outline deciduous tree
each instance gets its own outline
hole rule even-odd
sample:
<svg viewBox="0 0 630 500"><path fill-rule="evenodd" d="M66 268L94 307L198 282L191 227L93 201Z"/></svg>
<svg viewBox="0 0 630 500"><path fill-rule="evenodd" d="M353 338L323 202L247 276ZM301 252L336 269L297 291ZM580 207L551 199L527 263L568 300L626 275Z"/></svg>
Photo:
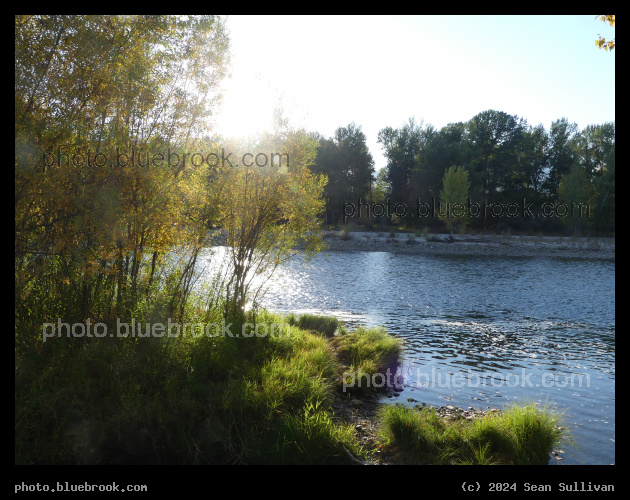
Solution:
<svg viewBox="0 0 630 500"><path fill-rule="evenodd" d="M470 184L467 170L457 166L452 166L445 172L443 180L443 188L440 194L440 204L439 217L447 225L449 232L453 235L455 229L463 229L468 223L470 213L467 206Z"/></svg>

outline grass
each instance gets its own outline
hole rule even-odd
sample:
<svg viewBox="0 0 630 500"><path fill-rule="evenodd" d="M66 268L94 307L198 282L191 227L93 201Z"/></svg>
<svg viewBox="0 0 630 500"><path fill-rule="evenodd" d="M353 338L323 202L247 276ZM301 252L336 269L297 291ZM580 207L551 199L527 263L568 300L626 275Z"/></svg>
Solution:
<svg viewBox="0 0 630 500"><path fill-rule="evenodd" d="M395 384L392 379L396 373L402 352L402 345L399 339L391 336L382 328L367 328L359 327L352 333L338 336L330 340L340 360L346 367L342 380L345 389L351 392L374 392L386 386L390 387ZM376 378L377 373L380 377Z"/></svg>
<svg viewBox="0 0 630 500"><path fill-rule="evenodd" d="M335 319L310 315L283 317L258 310L256 321L286 325L285 334L279 336L236 338L227 336L133 337L51 339L16 357L15 386L15 463L24 464L352 464L348 452L355 457L367 457L374 451L362 444L353 425L334 416L339 401L383 390L370 383L343 388L344 376L373 381L375 374L396 373L402 350L401 342L381 328L359 328L348 333ZM472 423L448 422L429 410L421 412L387 404L380 412L381 430L378 446L400 449L397 463L544 463L560 437L555 414L531 406L515 407Z"/></svg>
<svg viewBox="0 0 630 500"><path fill-rule="evenodd" d="M534 403L512 404L501 412L488 414L472 421L462 419L450 421L440 417L434 408L427 407L420 410L412 409L399 404L386 406L381 411L382 428L381 433L383 441L388 447L400 449L400 460L406 463L421 464L449 464L488 465L503 464L526 465L543 465L549 463L551 451L562 441L561 415L547 407L539 408Z"/></svg>
<svg viewBox="0 0 630 500"><path fill-rule="evenodd" d="M302 314L297 318L293 315L289 315L287 318L288 323L292 325L297 325L299 328L307 330L312 330L320 333L328 337L332 337L340 326L340 321L333 317L306 314Z"/></svg>
<svg viewBox="0 0 630 500"><path fill-rule="evenodd" d="M84 339L54 339L16 360L15 427L15 462L22 464L117 464L324 463L349 463L348 457L340 451L339 443L358 456L363 451L350 425L333 421L332 405L339 365L325 336L302 328L278 316L262 311L257 316L257 322L284 323L289 333L281 336L240 338L199 336ZM329 330L336 321L320 319L317 323Z"/></svg>

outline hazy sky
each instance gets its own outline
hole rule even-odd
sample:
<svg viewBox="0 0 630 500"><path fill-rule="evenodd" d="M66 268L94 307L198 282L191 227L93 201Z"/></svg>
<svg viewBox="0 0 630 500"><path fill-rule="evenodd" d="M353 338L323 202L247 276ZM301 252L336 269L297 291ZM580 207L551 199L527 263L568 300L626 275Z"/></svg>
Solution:
<svg viewBox="0 0 630 500"><path fill-rule="evenodd" d="M615 38L614 29L591 15L581 16L229 16L227 25L231 40L232 77L224 83L224 103L217 125L217 132L225 136L248 134L268 127L274 106L280 102L292 124L331 137L337 128L353 122L361 126L378 170L386 164L376 135L385 126L400 127L411 117L440 128L450 123L468 120L482 111L493 109L525 118L530 125L543 124L547 130L552 121L564 117L581 127L615 120L615 54L601 50L594 44L598 34L608 39Z"/></svg>

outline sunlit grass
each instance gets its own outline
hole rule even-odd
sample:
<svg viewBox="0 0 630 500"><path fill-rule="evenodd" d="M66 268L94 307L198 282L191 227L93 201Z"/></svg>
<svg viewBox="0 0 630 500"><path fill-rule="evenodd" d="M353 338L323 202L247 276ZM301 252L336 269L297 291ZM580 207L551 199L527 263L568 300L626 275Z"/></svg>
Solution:
<svg viewBox="0 0 630 500"><path fill-rule="evenodd" d="M541 408L532 403L512 405L501 412L487 414L470 422L464 419L450 421L439 416L434 408L413 409L400 405L390 405L383 408L381 412L382 426L381 433L384 443L389 446L399 448L403 454L403 460L409 463L444 464L470 464L477 465L510 464L520 465L547 464L550 459L550 453L564 437L561 425L561 415L545 406Z"/></svg>
<svg viewBox="0 0 630 500"><path fill-rule="evenodd" d="M15 426L15 462L22 464L122 464L319 463L350 463L343 447L358 458L370 453L359 442L353 426L333 420L335 400L342 395L341 375L366 376L361 387L353 387L354 396L380 389L365 382L375 374L397 371L403 344L381 328L359 328L348 333L342 326L331 339L323 332L339 323L320 317L304 316L305 329L298 326L299 321L262 311L247 314L245 320L285 325L281 336L243 338L196 336L130 338L72 339L76 342L49 341L38 351L32 348L16 361ZM382 446L399 449L401 454L396 460L407 463L516 464L547 463L550 452L562 437L557 413L531 405L514 406L472 422L443 420L432 410L415 411L396 405L386 405L380 413Z"/></svg>
<svg viewBox="0 0 630 500"><path fill-rule="evenodd" d="M358 327L355 331L335 337L331 341L341 362L346 364L348 369L344 371L343 382L351 392L369 392L380 389L386 384L392 385L394 377L398 368L403 347L400 340L390 335L382 328L370 328ZM374 375L379 375L377 380Z"/></svg>
<svg viewBox="0 0 630 500"><path fill-rule="evenodd" d="M296 318L295 315L291 315L287 316L287 322L291 325L296 325L300 328L306 330L313 330L321 333L328 337L332 337L340 326L341 326L339 320L333 317L319 315L303 314Z"/></svg>
<svg viewBox="0 0 630 500"><path fill-rule="evenodd" d="M325 336L283 323L286 327L282 336L263 338L198 337L190 336L133 339L129 338L106 338L69 345L51 342L44 352L23 357L16 365L16 463L67 464L132 463L178 464L217 463L348 463L347 457L340 454L339 443L359 454L360 447L351 427L333 422L331 402L335 390L333 380L340 370ZM282 323L284 318L261 311L255 320Z"/></svg>

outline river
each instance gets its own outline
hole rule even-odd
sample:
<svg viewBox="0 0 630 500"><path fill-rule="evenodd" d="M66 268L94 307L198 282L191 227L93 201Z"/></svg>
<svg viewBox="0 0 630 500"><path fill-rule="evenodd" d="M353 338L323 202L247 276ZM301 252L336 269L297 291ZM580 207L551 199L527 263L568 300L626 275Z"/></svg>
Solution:
<svg viewBox="0 0 630 500"><path fill-rule="evenodd" d="M332 315L344 321L351 328L357 325L382 326L404 341L405 349L402 371L406 384L398 397L383 399L388 403L451 405L467 408L500 408L511 402L534 401L565 412L564 419L573 440L562 445L562 464L612 464L615 459L615 262L607 260L573 260L557 258L539 258L405 255L387 252L320 253L308 264L299 255L278 270L269 283L261 304L270 311Z"/></svg>

